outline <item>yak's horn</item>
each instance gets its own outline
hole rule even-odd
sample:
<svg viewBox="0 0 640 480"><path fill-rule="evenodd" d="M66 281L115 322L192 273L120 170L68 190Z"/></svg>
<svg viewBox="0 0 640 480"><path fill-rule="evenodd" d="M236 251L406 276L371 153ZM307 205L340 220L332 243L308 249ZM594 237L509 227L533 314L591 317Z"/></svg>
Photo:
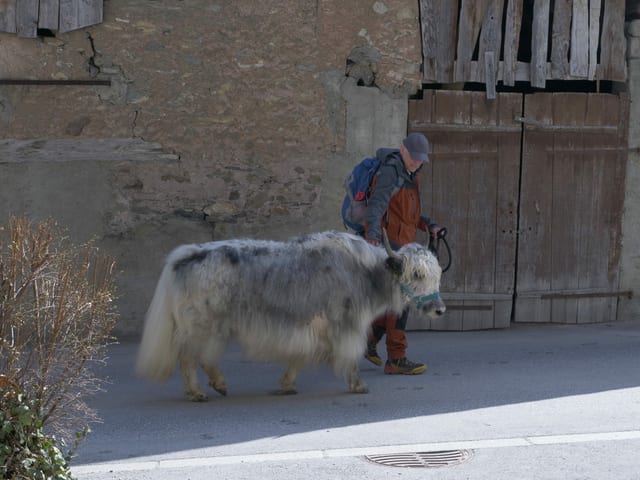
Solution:
<svg viewBox="0 0 640 480"><path fill-rule="evenodd" d="M383 243L386 251L389 257L397 258L401 257L395 252L391 248L386 229L382 228Z"/></svg>

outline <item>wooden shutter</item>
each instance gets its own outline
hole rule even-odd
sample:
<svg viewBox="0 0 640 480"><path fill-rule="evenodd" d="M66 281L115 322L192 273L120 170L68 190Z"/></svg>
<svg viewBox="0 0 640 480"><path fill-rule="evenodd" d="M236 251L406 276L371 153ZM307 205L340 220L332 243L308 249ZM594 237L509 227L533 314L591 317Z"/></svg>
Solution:
<svg viewBox="0 0 640 480"><path fill-rule="evenodd" d="M103 18L103 0L5 0L0 3L0 32L15 33L19 36L32 38L37 36L37 29L47 29L53 31L66 32L101 23Z"/></svg>

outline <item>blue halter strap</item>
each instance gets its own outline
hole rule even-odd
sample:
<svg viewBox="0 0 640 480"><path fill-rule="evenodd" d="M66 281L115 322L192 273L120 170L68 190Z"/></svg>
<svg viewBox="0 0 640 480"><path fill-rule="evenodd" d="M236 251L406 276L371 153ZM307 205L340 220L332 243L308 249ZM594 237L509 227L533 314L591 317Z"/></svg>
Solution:
<svg viewBox="0 0 640 480"><path fill-rule="evenodd" d="M441 297L439 290L431 294L422 296L416 294L412 289L405 285L401 285L401 289L402 293L408 296L416 304L416 308L419 309L428 302L437 298Z"/></svg>

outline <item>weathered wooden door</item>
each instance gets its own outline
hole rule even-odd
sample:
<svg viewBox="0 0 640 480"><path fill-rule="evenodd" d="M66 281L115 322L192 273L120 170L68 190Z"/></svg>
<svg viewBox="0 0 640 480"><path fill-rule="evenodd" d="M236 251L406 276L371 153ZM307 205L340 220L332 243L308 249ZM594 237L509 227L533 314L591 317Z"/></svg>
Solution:
<svg viewBox="0 0 640 480"><path fill-rule="evenodd" d="M409 114L409 131L421 131L429 138L431 145L431 164L420 174L423 210L437 222L448 229L447 239L453 252L453 260L450 270L443 275L442 289L448 310L444 318L432 321L426 328L460 330L507 327L510 323L515 270L518 181L520 168L521 124L516 119L522 110L522 94L502 94L495 100L487 100L483 92L443 91L424 91L423 99L410 101Z"/></svg>
<svg viewBox="0 0 640 480"><path fill-rule="evenodd" d="M624 96L576 93L541 93L525 96L523 123L523 152L516 304L514 320L524 322L592 323L616 320L618 296L625 293L618 291L621 242L621 223L625 186L627 142L628 99Z"/></svg>
<svg viewBox="0 0 640 480"><path fill-rule="evenodd" d="M596 94L503 93L489 101L482 92L426 90L422 99L409 101L409 131L422 131L432 143L431 164L421 174L424 210L450 231L447 237L454 255L451 269L443 275L442 290L448 309L445 317L415 328L458 330L507 327L511 321L576 323L615 320L616 313L622 208L625 175L628 99L624 96Z"/></svg>

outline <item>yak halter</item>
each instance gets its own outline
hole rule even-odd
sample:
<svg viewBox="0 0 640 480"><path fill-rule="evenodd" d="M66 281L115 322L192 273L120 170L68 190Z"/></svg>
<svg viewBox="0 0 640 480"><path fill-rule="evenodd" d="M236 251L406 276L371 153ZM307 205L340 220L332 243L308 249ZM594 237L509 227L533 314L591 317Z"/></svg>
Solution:
<svg viewBox="0 0 640 480"><path fill-rule="evenodd" d="M413 301L415 302L417 309L421 309L423 305L430 301L440 297L440 293L441 292L437 291L429 295L422 296L418 295L409 287L405 285L401 285L401 289L402 293L409 297Z"/></svg>

